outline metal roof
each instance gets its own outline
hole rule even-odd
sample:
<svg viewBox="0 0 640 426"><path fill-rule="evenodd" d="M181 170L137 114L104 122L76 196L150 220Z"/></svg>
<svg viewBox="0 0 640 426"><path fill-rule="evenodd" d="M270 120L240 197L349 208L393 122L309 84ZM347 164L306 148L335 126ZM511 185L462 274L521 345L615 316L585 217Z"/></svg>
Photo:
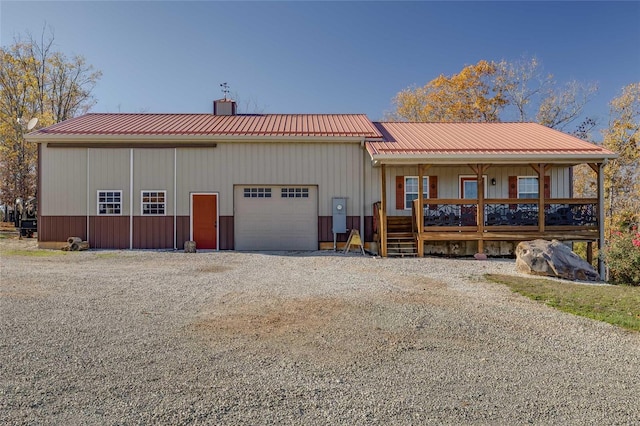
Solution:
<svg viewBox="0 0 640 426"><path fill-rule="evenodd" d="M289 137L347 137L378 138L382 136L368 118L363 114L256 114L227 116L208 114L151 114L91 113L56 124L29 134L28 139L36 141L42 138L89 135L106 136L266 136Z"/></svg>
<svg viewBox="0 0 640 426"><path fill-rule="evenodd" d="M616 154L599 146L536 123L420 123L398 122L376 122L375 125L384 137L383 141L367 141L367 149L373 159L392 158L415 158L420 156L431 159L456 157L465 158L490 158L494 156L507 157L549 157L568 158L574 156L582 158L615 158Z"/></svg>

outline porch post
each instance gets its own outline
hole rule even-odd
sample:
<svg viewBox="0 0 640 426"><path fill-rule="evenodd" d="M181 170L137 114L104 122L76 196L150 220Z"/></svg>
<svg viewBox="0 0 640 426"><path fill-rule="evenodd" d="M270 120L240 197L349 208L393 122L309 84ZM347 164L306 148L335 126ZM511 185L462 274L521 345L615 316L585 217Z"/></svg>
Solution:
<svg viewBox="0 0 640 426"><path fill-rule="evenodd" d="M598 196L598 264L598 270L601 280L605 280L605 276L606 272L604 259L603 257L604 249L605 233L604 224L605 220L604 207L604 170L605 162L598 164L597 178L598 180L598 188L597 192Z"/></svg>
<svg viewBox="0 0 640 426"><path fill-rule="evenodd" d="M538 190L539 194L538 205L538 229L540 233L545 233L545 220L544 203L545 199L544 194L544 178L546 169L545 164L537 164L537 167L536 171L538 175Z"/></svg>
<svg viewBox="0 0 640 426"><path fill-rule="evenodd" d="M477 250L479 254L484 254L484 241L483 237L484 229L484 200L485 196L484 191L484 182L483 177L485 169L485 165L478 164L476 167L477 171L477 192L478 196L477 217L476 219L477 223L477 230L480 235L478 242Z"/></svg>
<svg viewBox="0 0 640 426"><path fill-rule="evenodd" d="M418 234L417 239L417 251L418 257L424 257L424 245L420 237L422 233L423 229L424 219L424 186L423 181L424 169L423 165L419 164L418 167L418 202L419 212L417 212L420 218L420 222L417 223L417 230Z"/></svg>
<svg viewBox="0 0 640 426"><path fill-rule="evenodd" d="M385 164L381 164L381 196L380 219L380 242L381 240L380 254L383 258L387 256L387 224L386 213L387 209L386 194L386 168Z"/></svg>

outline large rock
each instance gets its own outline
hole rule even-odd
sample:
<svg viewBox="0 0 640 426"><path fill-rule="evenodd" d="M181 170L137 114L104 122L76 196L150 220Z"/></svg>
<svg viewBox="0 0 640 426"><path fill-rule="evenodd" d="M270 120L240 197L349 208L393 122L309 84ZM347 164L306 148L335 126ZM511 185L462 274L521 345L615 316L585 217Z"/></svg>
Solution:
<svg viewBox="0 0 640 426"><path fill-rule="evenodd" d="M571 251L569 247L556 240L550 241L538 239L536 240L523 242L519 243L515 250L516 258L516 271L524 273L555 277L572 280L597 281L601 280L598 274L590 264Z"/></svg>
<svg viewBox="0 0 640 426"><path fill-rule="evenodd" d="M185 241L184 246L184 252L187 253L196 253L196 242L194 241Z"/></svg>

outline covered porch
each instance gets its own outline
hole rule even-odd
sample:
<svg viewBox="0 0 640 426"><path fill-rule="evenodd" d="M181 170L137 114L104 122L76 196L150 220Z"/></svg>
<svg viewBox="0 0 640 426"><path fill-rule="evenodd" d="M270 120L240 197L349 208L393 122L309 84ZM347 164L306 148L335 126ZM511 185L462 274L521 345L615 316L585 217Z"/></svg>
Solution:
<svg viewBox="0 0 640 426"><path fill-rule="evenodd" d="M603 234L604 212L602 192L603 163L589 163L599 181L598 198L550 198L546 190L538 191L537 198L486 198L485 193L486 173L490 170L491 164L468 164L469 170L478 176L475 180L477 198L426 198L424 184L430 165L418 164L418 197L411 203L411 216L403 220L396 216L389 217L387 194L387 164L381 164L381 197L380 208L376 209L380 240L380 255L388 256L388 240L409 232L416 243L418 257L424 257L426 243L440 241L477 241L477 253L485 253L485 241L522 241L540 238L567 241L587 241L587 261L593 261L593 242L599 242ZM537 173L539 182L545 182L544 174L550 165L540 163L529 165Z"/></svg>
<svg viewBox="0 0 640 426"><path fill-rule="evenodd" d="M513 246L519 242L538 238L587 243L586 260L592 262L594 243L603 246L604 227L604 165L616 154L572 136L532 123L378 123L387 140L382 142L370 142L368 148L374 166L380 169L380 202L374 208L374 221L378 226L379 251L383 258L394 254L392 249L398 241L414 244L416 256L423 257L427 248L439 243L454 242L470 243L476 254L489 255L496 254L494 247L497 242L508 242ZM575 198L572 189L572 166L586 163L594 173L597 189L594 198ZM414 176L404 182L418 187L403 194L404 212L390 204L389 199L399 199L401 181L396 170L401 167L418 172ZM602 274L604 265L599 259L599 269ZM553 175L554 191L550 190Z"/></svg>

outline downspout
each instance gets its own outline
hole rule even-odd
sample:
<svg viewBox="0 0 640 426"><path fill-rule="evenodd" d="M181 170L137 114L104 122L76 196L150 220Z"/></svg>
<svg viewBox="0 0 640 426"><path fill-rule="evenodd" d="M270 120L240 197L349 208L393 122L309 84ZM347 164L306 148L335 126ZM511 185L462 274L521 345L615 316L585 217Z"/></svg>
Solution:
<svg viewBox="0 0 640 426"><path fill-rule="evenodd" d="M133 207L134 209L133 202L133 189L134 191L133 183L134 161L134 150L132 147L130 150L130 186L129 205L130 209L129 218L129 249L132 250L133 248Z"/></svg>
<svg viewBox="0 0 640 426"><path fill-rule="evenodd" d="M361 142L361 146L363 154L363 159L360 165L361 170L360 189L360 232L361 240L364 247L365 241L365 207L366 209L365 200L365 189L366 167L365 168L366 157L365 138L363 138Z"/></svg>
<svg viewBox="0 0 640 426"><path fill-rule="evenodd" d="M42 184L41 180L42 172L42 144L38 143L37 146L37 165L36 174L37 178L36 187L36 231L38 236L37 240L39 244L41 242L40 231L42 222L41 215L41 202ZM7 211L5 206L4 214L6 215Z"/></svg>
<svg viewBox="0 0 640 426"><path fill-rule="evenodd" d="M173 202L174 204L173 209L173 246L174 250L177 250L177 148L174 148L174 179Z"/></svg>
<svg viewBox="0 0 640 426"><path fill-rule="evenodd" d="M90 148L87 148L87 160L86 164L87 172L87 185L86 216L86 240L91 244L90 235L90 178L90 162L89 160Z"/></svg>

